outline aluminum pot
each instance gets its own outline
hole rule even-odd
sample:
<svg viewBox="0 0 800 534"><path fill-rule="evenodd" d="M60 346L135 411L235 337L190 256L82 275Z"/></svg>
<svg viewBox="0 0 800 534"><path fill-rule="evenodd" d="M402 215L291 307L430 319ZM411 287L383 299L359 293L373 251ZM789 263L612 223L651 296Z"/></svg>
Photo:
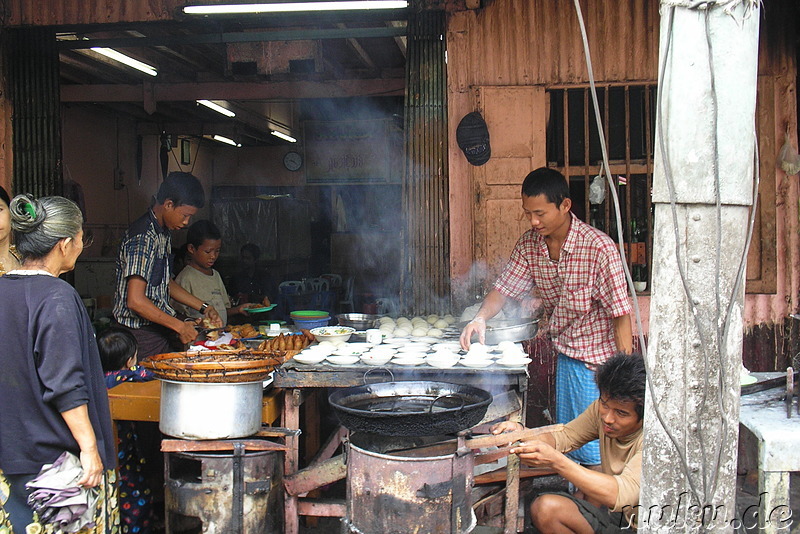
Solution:
<svg viewBox="0 0 800 534"><path fill-rule="evenodd" d="M263 382L216 383L184 382L161 380L160 420L159 427L162 433L178 438L191 440L240 438L255 434L260 429L263 391Z"/></svg>
<svg viewBox="0 0 800 534"><path fill-rule="evenodd" d="M486 322L485 340L486 344L493 345L497 344L503 341L519 342L533 338L537 334L539 318L522 318L518 319L491 319ZM461 322L456 325L459 330L463 330L469 322ZM473 338L473 342L477 340L477 334Z"/></svg>

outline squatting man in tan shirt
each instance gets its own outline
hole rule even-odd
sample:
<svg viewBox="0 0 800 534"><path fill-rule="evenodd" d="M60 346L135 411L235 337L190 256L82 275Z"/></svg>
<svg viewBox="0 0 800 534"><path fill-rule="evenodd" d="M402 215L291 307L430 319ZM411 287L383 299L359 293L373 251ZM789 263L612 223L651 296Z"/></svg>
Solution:
<svg viewBox="0 0 800 534"><path fill-rule="evenodd" d="M542 435L511 449L511 454L518 454L521 462L529 466L553 469L584 494L582 499L567 493L544 493L531 503L530 514L534 525L542 534L561 533L589 534L594 533L630 532L636 526L634 514L639 500L641 470L642 432L646 377L644 361L640 354L617 354L597 369L596 380L600 395L583 413L564 426L562 430ZM601 472L585 468L563 454L595 439L600 439ZM523 429L520 423L505 421L492 427L491 431L495 434Z"/></svg>

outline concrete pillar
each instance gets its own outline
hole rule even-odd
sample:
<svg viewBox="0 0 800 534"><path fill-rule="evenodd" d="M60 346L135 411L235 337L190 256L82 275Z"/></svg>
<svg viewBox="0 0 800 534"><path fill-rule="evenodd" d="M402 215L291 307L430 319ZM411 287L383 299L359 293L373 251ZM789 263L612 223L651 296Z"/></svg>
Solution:
<svg viewBox="0 0 800 534"><path fill-rule="evenodd" d="M757 1L739 0L713 3L684 0L662 0L659 114L657 118L653 202L655 206L653 276L648 355L649 385L646 407L640 521L641 532L665 532L732 531L731 522L735 517L735 489L742 340L743 268L754 182L755 111L759 12Z"/></svg>

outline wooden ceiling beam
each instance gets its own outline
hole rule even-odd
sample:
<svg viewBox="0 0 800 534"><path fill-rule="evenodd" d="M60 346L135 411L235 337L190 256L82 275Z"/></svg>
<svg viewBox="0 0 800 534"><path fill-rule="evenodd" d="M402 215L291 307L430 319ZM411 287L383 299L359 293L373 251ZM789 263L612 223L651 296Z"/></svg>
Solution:
<svg viewBox="0 0 800 534"><path fill-rule="evenodd" d="M402 77L389 79L366 79L325 81L257 82L160 83L146 82L140 85L93 84L83 85L66 85L61 87L61 102L142 102L146 99L156 102L177 101L193 101L199 99L256 100L268 100L281 99L292 100L308 98L337 98L367 96L400 96L404 94L405 81Z"/></svg>

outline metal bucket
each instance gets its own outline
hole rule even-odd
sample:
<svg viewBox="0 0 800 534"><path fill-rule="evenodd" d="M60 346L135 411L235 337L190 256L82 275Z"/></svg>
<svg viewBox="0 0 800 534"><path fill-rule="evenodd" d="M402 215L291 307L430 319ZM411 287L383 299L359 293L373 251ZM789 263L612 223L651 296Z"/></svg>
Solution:
<svg viewBox="0 0 800 534"><path fill-rule="evenodd" d="M161 380L160 420L159 428L163 434L182 439L200 440L207 439L228 439L244 437L255 434L260 428L263 391L263 382L218 383L184 382Z"/></svg>
<svg viewBox="0 0 800 534"><path fill-rule="evenodd" d="M457 453L458 445L453 442L451 450L436 456L412 456L377 452L363 448L353 443L359 439L359 434L352 434L346 446L347 460L347 516L344 521L347 533L356 534L406 534L412 532L431 534L466 534L474 529L477 522L471 506L470 494L473 481L473 457L471 452Z"/></svg>

